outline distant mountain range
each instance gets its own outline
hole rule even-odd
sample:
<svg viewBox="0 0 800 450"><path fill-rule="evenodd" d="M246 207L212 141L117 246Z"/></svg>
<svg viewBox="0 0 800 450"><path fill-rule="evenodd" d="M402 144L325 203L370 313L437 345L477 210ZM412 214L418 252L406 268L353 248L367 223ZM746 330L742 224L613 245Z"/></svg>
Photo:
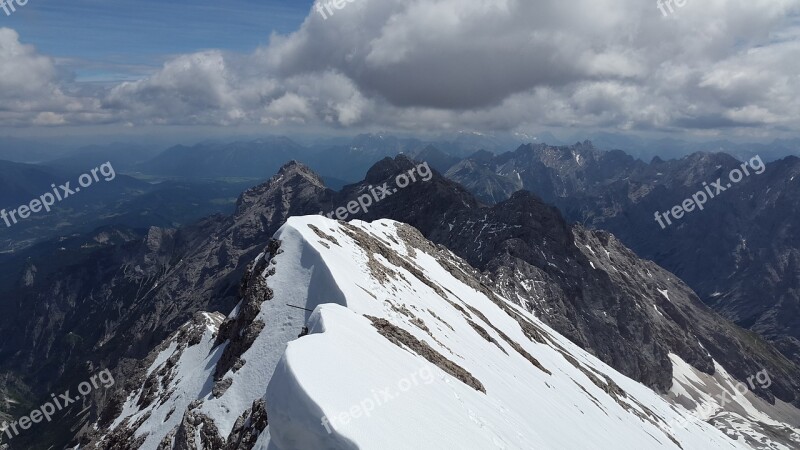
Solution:
<svg viewBox="0 0 800 450"><path fill-rule="evenodd" d="M444 152L420 140L378 135L360 135L343 144L321 144L308 147L302 146L285 137L275 137L243 142L223 143L216 142L200 144L191 147L183 146L171 147L152 159L135 166L134 170L139 173L164 177L193 178L250 178L263 181L265 173L274 173L289 160L301 160L320 173L330 186L339 187L362 179L367 170L377 161L383 158L406 154L422 159L419 155L423 152L435 151L448 162L453 162L467 154L457 148L458 144L454 143L444 145L454 154Z"/></svg>
<svg viewBox="0 0 800 450"><path fill-rule="evenodd" d="M287 161L305 156L306 149L287 138L279 137L248 142L236 142L228 144L199 144L192 146L176 146L168 149L151 159L135 167L137 171L151 175L190 178L263 178L265 173L273 173Z"/></svg>
<svg viewBox="0 0 800 450"><path fill-rule="evenodd" d="M0 138L0 160L28 163L38 163L58 158L69 151L68 147L62 144L54 144L50 142L45 142L33 139L24 139L5 136Z"/></svg>
<svg viewBox="0 0 800 450"><path fill-rule="evenodd" d="M558 207L568 220L611 232L640 256L654 261L677 275L696 291L702 300L741 326L754 330L769 338L789 357L800 363L800 258L800 222L793 212L800 210L800 158L789 157L764 165L762 174L753 173L707 202L703 210L689 213L663 230L653 216L656 211L663 212L681 203L719 178L728 183L728 174L741 166L741 161L726 154L697 153L675 160L654 159L649 165L620 151L600 151L587 141L573 146L526 145L514 151L495 156L481 154L460 162L449 169L446 175L465 186L486 203L496 203L511 197L519 189L530 190Z"/></svg>
<svg viewBox="0 0 800 450"><path fill-rule="evenodd" d="M79 148L72 152L64 152L56 158L49 159L41 164L60 170L83 171L88 167L94 167L105 162L110 161L118 171L125 172L133 171L137 166L158 156L163 151L157 147L127 143L114 143L107 145L94 145Z"/></svg>
<svg viewBox="0 0 800 450"><path fill-rule="evenodd" d="M360 179L371 164L384 157L393 157L402 153L413 156L427 147L432 147L452 157L461 159L479 151L500 154L525 144L547 144L553 146L573 145L578 139L558 138L549 132L531 133L496 133L458 132L451 135L424 139L393 136L388 133L364 134L349 138L318 139L309 144L300 144L291 138L283 136L269 136L247 140L209 140L193 145L178 145L165 149L152 145L142 145L134 143L118 143L86 146L72 149L62 143L55 145L32 140L0 137L0 160L28 163L41 163L56 167L79 169L86 165L97 164L97 160L112 160L121 171L137 171L145 174L189 178L215 178L224 177L265 179L264 173L272 173L285 162L292 159L302 160L327 179L354 182ZM654 158L675 159L697 152L726 153L740 159L747 159L759 154L766 162L792 155L800 156L800 139L777 139L770 143L736 143L725 140L697 142L666 138L650 139L629 135L609 133L594 133L579 140L589 139L598 150L622 150L638 159L648 162Z"/></svg>
<svg viewBox="0 0 800 450"><path fill-rule="evenodd" d="M770 161L783 158L787 156L800 156L800 138L790 139L776 139L769 143L736 143L726 140L702 141L698 142L678 140L673 138L651 139L646 139L611 133L597 133L588 137L596 148L604 150L622 150L631 155L646 162L656 157L663 159L677 159L697 152L718 153L726 153L741 160L751 158L759 154L765 161ZM552 141L542 141L534 143L546 143L552 145L563 145L567 143Z"/></svg>

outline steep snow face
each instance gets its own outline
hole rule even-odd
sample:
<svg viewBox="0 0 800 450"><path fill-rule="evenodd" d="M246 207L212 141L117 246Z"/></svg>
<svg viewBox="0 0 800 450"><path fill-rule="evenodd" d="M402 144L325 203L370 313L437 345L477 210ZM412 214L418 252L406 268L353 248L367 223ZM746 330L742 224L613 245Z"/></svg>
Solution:
<svg viewBox="0 0 800 450"><path fill-rule="evenodd" d="M103 448L131 448L156 449L162 440L172 441L176 430L184 418L184 411L192 409L192 402L211 394L212 384L210 369L216 364L224 347L214 348L214 337L224 319L221 314L201 313L196 315L194 320L186 324L154 350L152 361L143 376L142 385L129 394L122 405L120 412L94 445Z"/></svg>
<svg viewBox="0 0 800 450"><path fill-rule="evenodd" d="M285 248L294 248L297 254L281 254L276 271L302 269L324 272L334 302L317 307L309 321L310 334L290 343L276 368L265 397L270 424L271 450L339 448L392 449L423 448L512 449L581 448L653 449L658 448L749 448L706 423L688 420L686 411L620 374L548 328L530 314L477 283L474 271L446 250L432 246L412 228L392 221L339 223L319 217L291 218L278 234ZM275 301L280 300L281 287L275 287ZM670 427L677 421L688 422L683 427ZM283 261L296 261L284 269Z"/></svg>

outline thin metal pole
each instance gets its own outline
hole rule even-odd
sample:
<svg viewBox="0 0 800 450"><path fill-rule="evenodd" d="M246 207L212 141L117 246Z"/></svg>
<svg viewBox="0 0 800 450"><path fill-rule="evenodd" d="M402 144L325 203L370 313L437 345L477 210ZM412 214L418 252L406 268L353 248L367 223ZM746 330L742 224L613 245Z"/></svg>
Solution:
<svg viewBox="0 0 800 450"><path fill-rule="evenodd" d="M309 310L309 309L293 305L289 304L287 304L285 305L291 307L304 310L309 312L313 312L313 310Z"/></svg>

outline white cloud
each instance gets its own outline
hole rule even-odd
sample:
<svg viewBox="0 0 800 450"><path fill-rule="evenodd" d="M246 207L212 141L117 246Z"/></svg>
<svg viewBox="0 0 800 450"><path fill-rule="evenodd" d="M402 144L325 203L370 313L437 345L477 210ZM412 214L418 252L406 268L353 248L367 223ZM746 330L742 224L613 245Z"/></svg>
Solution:
<svg viewBox="0 0 800 450"><path fill-rule="evenodd" d="M66 119L62 114L58 114L51 112L40 112L33 120L33 124L38 125L62 125L66 123Z"/></svg>
<svg viewBox="0 0 800 450"><path fill-rule="evenodd" d="M3 42L11 32L12 50L0 47L0 68L10 59L28 75L15 74L0 82L1 91L17 91L17 108L54 116L30 115L31 122L80 123L96 120L141 124L303 124L342 127L372 126L424 130L468 128L507 129L529 126L599 127L628 130L764 128L799 129L800 26L796 24L799 0L687 0L686 5L665 18L652 0L541 0L357 0L325 20L313 9L299 30L287 36L273 35L269 45L245 56L215 50L176 57L145 79L119 84L92 101L70 98L59 91L52 60L19 43L14 31L2 30ZM38 97L56 98L53 105Z"/></svg>
<svg viewBox="0 0 800 450"><path fill-rule="evenodd" d="M96 109L98 100L75 97L65 94L59 84L58 72L53 59L39 54L32 46L20 44L18 32L8 28L0 28L0 123L13 126L20 125L52 125L66 123L61 113L74 114Z"/></svg>

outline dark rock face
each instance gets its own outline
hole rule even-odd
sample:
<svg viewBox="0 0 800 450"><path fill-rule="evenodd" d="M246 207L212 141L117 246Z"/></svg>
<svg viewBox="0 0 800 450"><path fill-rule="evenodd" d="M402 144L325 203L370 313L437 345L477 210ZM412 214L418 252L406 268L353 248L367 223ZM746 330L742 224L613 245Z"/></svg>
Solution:
<svg viewBox="0 0 800 450"><path fill-rule="evenodd" d="M595 150L588 142L569 147L529 146L489 159L463 161L446 173L450 178L463 184L484 201L494 203L508 199L518 188L534 192L563 211L568 220L611 231L640 256L654 261L684 280L704 302L730 320L767 338L796 363L800 362L800 232L794 212L800 207L800 158L790 157L769 163L760 175L750 166L750 174L727 189L730 171L741 167L741 162L727 155L697 153L678 160L664 161L656 157L649 165L622 153ZM664 229L655 221L654 212L666 212L720 177L726 190L707 202L703 211L695 210ZM505 183L507 189L497 189Z"/></svg>
<svg viewBox="0 0 800 450"><path fill-rule="evenodd" d="M249 450L253 449L259 436L266 428L268 424L268 417L264 400L261 399L254 402L251 408L238 418L223 450Z"/></svg>
<svg viewBox="0 0 800 450"><path fill-rule="evenodd" d="M523 188L521 180L515 180L511 178L496 174L491 168L482 161L470 159L466 159L450 167L446 172L447 177L458 181L471 192L475 194L478 199L488 204L494 204L502 201L508 198L515 192Z"/></svg>
<svg viewBox="0 0 800 450"><path fill-rule="evenodd" d="M509 198L517 190L524 189L535 193L548 202L553 202L557 199L578 192L588 191L601 181L612 182L622 180L644 164L620 151L612 151L608 152L595 150L589 142L583 142L570 147L554 147L543 144L521 146L516 151L494 156L483 154L473 156L462 161L448 170L445 176L462 184L484 202L495 203Z"/></svg>
<svg viewBox="0 0 800 450"><path fill-rule="evenodd" d="M608 233L590 231L580 226L570 227L556 208L547 205L529 192L517 192L508 200L492 207L482 207L458 186L437 175L430 180L398 191L357 218L371 220L385 217L404 222L417 228L430 240L447 248L484 273L484 281L535 313L558 331L621 372L663 393L671 386L672 373L668 353L674 353L701 371L713 373L712 357L723 362L735 377L742 379L765 368L781 376L781 385L760 394L770 400L773 395L800 406L800 370L765 341L733 325L701 303L692 290L672 274L652 263L639 258ZM402 157L377 164L379 174L369 180L371 184L385 182L413 167L414 163ZM355 185L346 188L354 196L360 189ZM660 291L667 291L669 300Z"/></svg>
<svg viewBox="0 0 800 450"><path fill-rule="evenodd" d="M184 416L182 423L178 428L171 446L160 445L159 448L177 450L224 449L225 442L219 433L212 419L200 413L192 411L187 411ZM201 446L196 445L195 437L199 430Z"/></svg>

